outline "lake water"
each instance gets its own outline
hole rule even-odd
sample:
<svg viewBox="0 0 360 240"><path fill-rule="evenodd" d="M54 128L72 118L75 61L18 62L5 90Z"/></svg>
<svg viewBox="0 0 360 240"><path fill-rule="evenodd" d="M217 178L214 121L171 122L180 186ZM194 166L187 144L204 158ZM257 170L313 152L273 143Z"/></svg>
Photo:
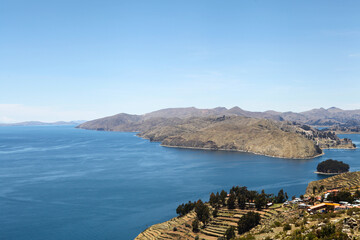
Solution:
<svg viewBox="0 0 360 240"><path fill-rule="evenodd" d="M153 224L164 221L176 216L175 209L180 203L201 198L207 200L210 193L230 188L234 185L245 185L250 189L259 190L264 189L268 192L277 193L282 187L290 196L303 194L309 181L320 179L314 172L319 161L331 158L343 161L351 165L351 171L360 170L360 150L327 150L325 156L310 160L294 160L273 158L244 153L179 149L162 147L158 144L136 137L134 133L101 132L76 129L72 126L38 126L36 127L0 127L0 239L33 240L64 239L68 240L93 239L132 239L147 227ZM360 145L360 135L349 135L354 142Z"/></svg>

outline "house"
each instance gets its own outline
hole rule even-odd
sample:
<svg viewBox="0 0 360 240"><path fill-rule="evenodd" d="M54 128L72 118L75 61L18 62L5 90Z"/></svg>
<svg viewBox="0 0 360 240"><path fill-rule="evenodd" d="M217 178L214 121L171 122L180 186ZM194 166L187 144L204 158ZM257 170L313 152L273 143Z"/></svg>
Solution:
<svg viewBox="0 0 360 240"><path fill-rule="evenodd" d="M335 208L340 207L340 204L336 203L322 203L312 206L311 205L308 209L309 212L314 212L324 209L324 210L328 210L337 209Z"/></svg>

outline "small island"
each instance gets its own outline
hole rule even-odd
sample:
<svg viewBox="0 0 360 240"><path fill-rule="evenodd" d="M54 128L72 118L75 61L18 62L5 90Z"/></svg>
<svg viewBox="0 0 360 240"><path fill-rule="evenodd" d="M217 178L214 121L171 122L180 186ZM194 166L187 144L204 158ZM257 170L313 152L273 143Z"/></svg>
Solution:
<svg viewBox="0 0 360 240"><path fill-rule="evenodd" d="M340 161L335 160L331 159L329 159L325 161L319 163L317 167L317 171L315 173L319 174L328 175L334 175L344 173L349 171L349 165Z"/></svg>

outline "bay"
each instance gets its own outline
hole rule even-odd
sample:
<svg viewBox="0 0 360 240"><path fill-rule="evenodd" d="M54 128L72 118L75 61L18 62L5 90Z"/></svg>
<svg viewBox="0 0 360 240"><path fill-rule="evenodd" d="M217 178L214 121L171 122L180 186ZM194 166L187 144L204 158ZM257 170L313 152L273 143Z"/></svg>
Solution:
<svg viewBox="0 0 360 240"><path fill-rule="evenodd" d="M259 191L263 189L267 192L276 194L282 187L290 196L303 194L309 181L325 178L313 173L319 162L330 158L343 161L349 164L352 172L360 170L360 150L325 150L325 155L318 158L306 160L280 159L245 153L167 148L137 137L132 133L87 131L69 126L17 126L15 127L0 127L0 239L77 239L132 239L147 227L153 224L164 221L176 216L175 209L181 203L199 199L208 200L209 193L231 188L235 185L246 186L250 189ZM342 135L353 140L355 144L360 145L360 135Z"/></svg>

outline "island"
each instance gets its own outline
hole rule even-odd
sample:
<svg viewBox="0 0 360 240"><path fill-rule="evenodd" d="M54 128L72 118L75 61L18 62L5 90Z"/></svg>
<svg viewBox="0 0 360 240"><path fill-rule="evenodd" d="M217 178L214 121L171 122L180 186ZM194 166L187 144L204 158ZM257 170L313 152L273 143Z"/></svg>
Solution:
<svg viewBox="0 0 360 240"><path fill-rule="evenodd" d="M319 174L328 175L334 175L344 173L349 171L349 165L340 161L335 160L331 159L329 159L325 161L319 163L317 167L317 171L315 173Z"/></svg>

